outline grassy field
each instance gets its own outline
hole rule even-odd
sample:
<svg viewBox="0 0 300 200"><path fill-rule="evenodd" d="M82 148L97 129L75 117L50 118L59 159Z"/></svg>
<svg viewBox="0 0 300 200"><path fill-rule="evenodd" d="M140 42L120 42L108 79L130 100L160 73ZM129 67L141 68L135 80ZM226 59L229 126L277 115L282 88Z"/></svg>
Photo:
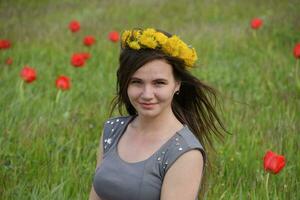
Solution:
<svg viewBox="0 0 300 200"><path fill-rule="evenodd" d="M12 48L0 52L0 199L58 199L87 199L90 189L96 162L96 155L103 122L108 118L109 104L115 93L115 75L118 62L119 44L108 41L107 34L113 30L120 31L136 27L154 27L178 34L182 39L196 48L199 57L198 68L191 71L196 76L215 87L219 91L223 106L222 117L231 135L226 135L223 143L216 140L216 155L212 156L213 168L209 173L208 188L205 198L209 200L222 199L267 199L265 184L267 175L263 168L263 156L267 150L272 150L285 156L287 161L285 168L278 175L271 175L269 181L269 199L296 200L300 199L300 161L299 157L300 141L300 86L296 84L296 63L293 53L294 45L300 41L300 5L297 0L283 1L285 0L247 1L193 0L189 1L177 0L170 1L164 0L127 1L117 0L108 1L98 0L81 1L77 0L9 0L0 2L0 39L8 39L12 41ZM37 80L31 84L24 84L24 99L20 95L20 71L24 65L30 65L37 70ZM55 79L60 73L72 78L72 89L61 94L59 101L55 103L56 94ZM70 58L73 52L89 52L92 56L83 68L73 68L70 63ZM74 19L79 20L82 26L80 31L72 34L68 29L68 23ZM255 17L260 17L264 22L262 27L255 31L250 28L250 20ZM95 46L85 47L82 43L83 37L88 34L96 36ZM4 64L7 57L13 57L13 65Z"/></svg>

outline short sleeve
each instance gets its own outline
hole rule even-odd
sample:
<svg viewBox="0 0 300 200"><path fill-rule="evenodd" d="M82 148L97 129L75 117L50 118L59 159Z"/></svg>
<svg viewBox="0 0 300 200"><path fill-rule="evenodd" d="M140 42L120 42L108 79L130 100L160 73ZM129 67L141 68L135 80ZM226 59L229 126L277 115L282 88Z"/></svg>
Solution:
<svg viewBox="0 0 300 200"><path fill-rule="evenodd" d="M121 134L126 123L127 125L129 118L130 117L115 117L109 119L104 123L103 130L103 144L102 142L103 148L103 157L105 157L107 153L115 143L119 135L120 134Z"/></svg>
<svg viewBox="0 0 300 200"><path fill-rule="evenodd" d="M181 132L177 134L177 136L173 139L168 148L164 157L164 161L163 162L164 164L160 170L163 174L163 177L171 166L175 163L177 159L185 153L187 152L195 149L200 151L203 157L204 163L203 167L204 165L205 167L206 158L206 154L203 147L198 140L193 134L193 133L188 130L188 131Z"/></svg>

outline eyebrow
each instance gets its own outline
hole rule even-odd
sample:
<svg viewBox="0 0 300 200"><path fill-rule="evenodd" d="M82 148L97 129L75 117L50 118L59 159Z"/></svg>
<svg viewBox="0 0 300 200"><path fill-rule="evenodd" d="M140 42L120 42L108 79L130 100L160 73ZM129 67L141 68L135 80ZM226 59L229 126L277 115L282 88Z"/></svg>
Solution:
<svg viewBox="0 0 300 200"><path fill-rule="evenodd" d="M140 78L134 77L129 78L131 79L135 79L142 80Z"/></svg>
<svg viewBox="0 0 300 200"><path fill-rule="evenodd" d="M155 81L159 81L168 82L168 80L163 78L159 78L157 79L152 80ZM131 80L143 80L137 77L131 77L130 81Z"/></svg>
<svg viewBox="0 0 300 200"><path fill-rule="evenodd" d="M169 82L168 81L167 79L159 78L154 80L155 81Z"/></svg>

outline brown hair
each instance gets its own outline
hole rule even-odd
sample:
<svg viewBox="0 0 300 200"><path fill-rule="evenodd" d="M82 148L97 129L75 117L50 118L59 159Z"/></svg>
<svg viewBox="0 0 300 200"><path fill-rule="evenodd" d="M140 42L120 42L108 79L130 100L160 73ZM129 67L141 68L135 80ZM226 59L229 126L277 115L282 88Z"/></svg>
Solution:
<svg viewBox="0 0 300 200"><path fill-rule="evenodd" d="M216 136L220 138L226 130L216 111L217 101L216 91L193 75L188 71L182 60L167 55L158 49L144 49L134 50L124 46L121 50L119 61L119 67L117 73L117 96L113 99L110 116L117 107L120 114L123 114L123 105L129 115L136 115L137 113L135 109L131 104L127 94L127 90L130 79L137 70L145 64L153 60L159 59L163 59L172 66L173 74L176 80L181 82L180 91L178 95L174 95L172 103L172 109L177 119L182 123L187 125L199 140L205 149L208 147L213 149L212 142L212 137ZM166 32L162 32L166 35L170 37ZM202 182L202 186L203 186L206 178ZM204 191L201 186L202 195Z"/></svg>

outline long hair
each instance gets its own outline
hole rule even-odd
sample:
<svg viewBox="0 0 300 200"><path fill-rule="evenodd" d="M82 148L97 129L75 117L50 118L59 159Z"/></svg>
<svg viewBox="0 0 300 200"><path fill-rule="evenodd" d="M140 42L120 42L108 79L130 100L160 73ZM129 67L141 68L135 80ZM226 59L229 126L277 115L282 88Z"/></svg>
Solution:
<svg viewBox="0 0 300 200"><path fill-rule="evenodd" d="M173 74L176 81L180 81L181 83L179 94L174 95L171 106L173 112L178 120L182 123L187 125L198 139L205 149L213 149L212 138L216 136L221 139L224 131L227 132L215 109L218 104L216 90L201 81L190 73L185 66L183 61L177 58L169 56L157 49L144 49L134 50L126 47L121 50L119 61L119 67L117 71L117 96L112 100L110 115L112 115L113 111L117 108L120 114L123 114L124 106L129 115L136 115L137 112L130 102L127 92L128 85L133 74L141 67L148 62L158 59L163 59L172 66ZM202 186L205 186L206 178L206 174L202 182ZM205 189L201 186L201 193L204 194ZM209 163L206 157L205 159L205 163Z"/></svg>
<svg viewBox="0 0 300 200"><path fill-rule="evenodd" d="M120 65L117 74L117 95L113 100L110 114L111 116L116 107L120 113L123 114L123 105L129 115L135 115L137 112L130 102L129 98L127 94L127 90L131 76L142 66L147 63L156 59L165 59L172 67L173 73L176 81L180 81L181 83L179 94L175 95L172 102L172 109L177 119L182 123L188 125L188 126L203 145L208 144L212 147L212 134L218 137L222 137L222 134L225 128L216 111L216 107L218 102L215 89L209 86L194 76L184 67L184 63L179 59L165 55L164 53L157 50L149 49L141 49L138 51L130 49L123 49L120 55L119 61Z"/></svg>

